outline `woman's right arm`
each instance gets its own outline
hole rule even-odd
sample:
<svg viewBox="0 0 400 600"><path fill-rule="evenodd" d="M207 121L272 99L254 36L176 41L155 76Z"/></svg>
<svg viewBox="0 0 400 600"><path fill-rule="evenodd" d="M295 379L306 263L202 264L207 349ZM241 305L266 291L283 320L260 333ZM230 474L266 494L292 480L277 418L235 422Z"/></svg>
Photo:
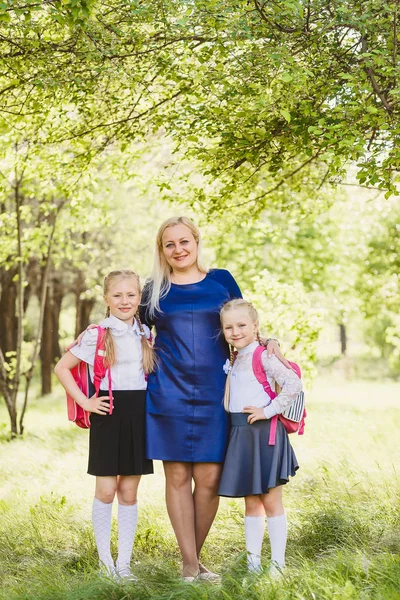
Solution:
<svg viewBox="0 0 400 600"><path fill-rule="evenodd" d="M65 348L65 352L69 352L71 349L77 345L79 346L85 333L91 329L96 328L99 326L96 324L89 324L87 328L82 332L80 333L76 339L67 346Z"/></svg>
<svg viewBox="0 0 400 600"><path fill-rule="evenodd" d="M79 388L71 372L71 369L78 365L81 361L78 357L74 356L71 352L67 352L57 363L54 370L55 374L69 396L71 396L85 411L92 412L99 414L105 414L109 412L109 396L96 397L95 395L88 399Z"/></svg>

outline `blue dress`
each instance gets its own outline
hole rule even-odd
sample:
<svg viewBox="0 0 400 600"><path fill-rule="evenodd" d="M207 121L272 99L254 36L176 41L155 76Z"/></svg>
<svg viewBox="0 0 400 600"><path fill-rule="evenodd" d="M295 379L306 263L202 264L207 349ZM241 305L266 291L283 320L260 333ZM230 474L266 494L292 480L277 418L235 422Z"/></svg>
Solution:
<svg viewBox="0 0 400 600"><path fill-rule="evenodd" d="M226 450L229 430L228 416L223 407L223 396L226 377L222 368L229 354L228 347L220 331L219 311L222 305L231 299L241 297L240 289L229 272L225 270L215 269L210 271L201 282L190 284L172 284L169 292L160 302L161 312L152 320L147 319L145 305L141 309L141 318L147 325L156 327L156 351L158 358L158 367L148 378L146 416L147 458L184 462L223 462ZM145 287L143 297L147 296Z"/></svg>

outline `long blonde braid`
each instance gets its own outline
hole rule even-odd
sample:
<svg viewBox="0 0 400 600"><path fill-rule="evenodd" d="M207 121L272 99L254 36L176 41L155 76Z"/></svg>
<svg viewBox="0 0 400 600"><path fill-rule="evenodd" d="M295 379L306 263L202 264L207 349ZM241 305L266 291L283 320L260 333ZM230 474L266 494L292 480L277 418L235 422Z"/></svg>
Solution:
<svg viewBox="0 0 400 600"><path fill-rule="evenodd" d="M223 403L226 411L229 412L230 392L230 382L233 365L235 361L237 353L235 351L233 346L229 345L230 357L229 369L228 372L225 387Z"/></svg>
<svg viewBox="0 0 400 600"><path fill-rule="evenodd" d="M105 345L105 353L104 362L107 367L110 367L115 364L116 360L115 344L112 336L111 329L106 329L104 341ZM108 306L106 312L106 317L110 317L110 309Z"/></svg>

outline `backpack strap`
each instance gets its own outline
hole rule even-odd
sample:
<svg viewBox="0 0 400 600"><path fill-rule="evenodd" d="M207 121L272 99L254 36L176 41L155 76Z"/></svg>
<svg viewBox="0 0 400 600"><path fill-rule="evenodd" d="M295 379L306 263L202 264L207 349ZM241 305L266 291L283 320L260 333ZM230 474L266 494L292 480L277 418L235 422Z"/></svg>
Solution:
<svg viewBox="0 0 400 600"><path fill-rule="evenodd" d="M99 326L97 328L98 334L95 354L94 363L94 379L93 383L95 388L96 397L98 397L101 383L105 376L108 375L108 386L110 409L109 414L111 415L113 411L113 400L112 389L111 372L110 367L106 367L104 362L105 352L105 341L106 329Z"/></svg>
<svg viewBox="0 0 400 600"><path fill-rule="evenodd" d="M272 401L278 395L272 390L268 381L261 357L263 352L266 351L266 348L260 345L256 349L253 354L252 360L252 364L254 375L262 386ZM271 418L270 431L269 441L269 445L275 445L276 434L278 415Z"/></svg>

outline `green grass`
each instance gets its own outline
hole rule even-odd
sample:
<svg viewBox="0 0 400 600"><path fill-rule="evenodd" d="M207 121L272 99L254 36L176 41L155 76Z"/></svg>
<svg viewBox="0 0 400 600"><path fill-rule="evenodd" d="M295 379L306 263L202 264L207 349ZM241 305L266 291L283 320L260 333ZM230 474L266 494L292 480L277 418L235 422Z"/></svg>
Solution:
<svg viewBox="0 0 400 600"><path fill-rule="evenodd" d="M0 409L1 458L0 465L0 599L73 600L145 600L149 599L172 600L345 599L400 599L400 487L399 464L400 400L399 385L394 383L346 382L338 380L318 380L307 398L309 414L305 436L292 439L301 469L284 491L289 524L287 570L283 579L273 584L266 575L251 578L246 574L244 546L242 501L224 499L204 550L203 562L223 575L221 585L183 584L179 578L179 555L165 509L163 494L164 484L161 465L157 463L155 476L144 477L139 491L140 513L133 565L139 583L123 585L98 577L98 564L90 518L94 479L86 474L87 434L67 422L63 397L59 390L53 396L33 401L26 419L26 435L23 440L5 441L7 417L4 408ZM266 538L263 560L267 566L269 550ZM112 543L116 550L116 525L114 521Z"/></svg>

